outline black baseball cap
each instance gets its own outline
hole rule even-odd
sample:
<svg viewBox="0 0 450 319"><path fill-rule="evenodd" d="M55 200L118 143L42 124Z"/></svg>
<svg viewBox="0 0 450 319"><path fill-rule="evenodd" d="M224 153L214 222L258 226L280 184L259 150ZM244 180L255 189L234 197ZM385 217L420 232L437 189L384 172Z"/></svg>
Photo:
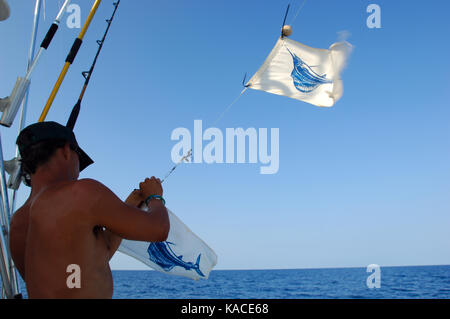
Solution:
<svg viewBox="0 0 450 319"><path fill-rule="evenodd" d="M79 147L74 134L72 130L67 127L52 121L47 122L41 122L30 125L21 131L17 139L16 143L18 146L20 153L26 152L27 148L35 144L46 140L55 139L65 140L76 147L74 151L78 154L80 166L79 170L80 172L95 162Z"/></svg>

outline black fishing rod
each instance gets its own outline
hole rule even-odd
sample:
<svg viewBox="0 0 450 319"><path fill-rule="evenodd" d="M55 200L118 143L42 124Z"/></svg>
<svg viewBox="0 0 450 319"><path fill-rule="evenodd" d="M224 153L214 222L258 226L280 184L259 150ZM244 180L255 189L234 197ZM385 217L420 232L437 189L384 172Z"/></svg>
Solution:
<svg viewBox="0 0 450 319"><path fill-rule="evenodd" d="M99 46L93 62L89 70L82 72L83 77L86 79L77 102L73 108L66 126L72 130L74 129L81 107L81 103L90 80L98 58L101 51L106 38L120 2L120 0L113 3L114 9L113 13L110 19L107 19L106 21L108 25L102 39L96 41Z"/></svg>

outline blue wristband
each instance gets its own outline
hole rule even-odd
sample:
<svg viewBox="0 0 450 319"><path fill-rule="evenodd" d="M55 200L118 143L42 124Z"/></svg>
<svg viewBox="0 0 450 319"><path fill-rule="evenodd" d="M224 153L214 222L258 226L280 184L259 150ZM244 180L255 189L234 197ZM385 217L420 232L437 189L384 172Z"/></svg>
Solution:
<svg viewBox="0 0 450 319"><path fill-rule="evenodd" d="M153 199L157 199L161 200L164 206L165 206L165 202L166 203L163 197L159 195L151 195L147 197L145 201L145 202L148 207L148 202Z"/></svg>

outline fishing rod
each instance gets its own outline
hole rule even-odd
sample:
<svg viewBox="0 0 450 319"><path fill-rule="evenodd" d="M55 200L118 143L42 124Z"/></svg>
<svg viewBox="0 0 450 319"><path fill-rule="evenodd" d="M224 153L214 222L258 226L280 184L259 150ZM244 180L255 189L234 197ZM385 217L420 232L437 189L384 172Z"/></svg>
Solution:
<svg viewBox="0 0 450 319"><path fill-rule="evenodd" d="M0 107L3 111L3 114L0 120L0 124L10 128L27 91L30 83L30 79L33 72L44 51L47 50L55 35L59 27L60 22L63 15L65 13L70 0L65 0L53 23L50 27L40 46L40 49L29 66L25 77L20 77L18 78L11 94L9 97L0 100Z"/></svg>
<svg viewBox="0 0 450 319"><path fill-rule="evenodd" d="M73 108L70 115L66 126L73 131L81 108L81 103L88 85L96 64L97 60L99 56L108 33L112 22L115 16L117 10L121 0L117 0L119 1L113 3L114 9L112 16L108 19L106 21L108 25L102 39L96 41L99 47L95 56L92 64L89 71L82 72L83 77L86 79L77 102ZM189 150L185 156L183 156L179 162L173 166L171 170L167 172L167 173L161 182L163 183L172 173L176 168L184 162L189 160L193 150Z"/></svg>
<svg viewBox="0 0 450 319"><path fill-rule="evenodd" d="M99 45L98 49L92 64L89 70L81 73L85 79L85 83L84 84L77 102L73 108L71 112L70 116L66 125L69 128L73 131L81 108L81 103L88 85L95 67L96 63L101 51L106 38L120 2L120 0L113 3L114 8L115 7L111 17L108 19L106 21L108 25L102 39L97 41L98 46Z"/></svg>
<svg viewBox="0 0 450 319"><path fill-rule="evenodd" d="M68 4L69 6L70 0L66 0L63 4L56 18L50 27L47 33L42 42L39 50L32 62L30 67L27 73L26 78L29 78L31 74L36 66L44 50L47 50L51 42L59 27L60 22L63 15L66 11Z"/></svg>
<svg viewBox="0 0 450 319"><path fill-rule="evenodd" d="M91 9L89 14L83 26L79 35L75 40L69 53L67 57L63 68L56 82L48 100L43 110L38 122L42 122L44 121L60 87L66 75L69 68L73 62L83 41L83 39L98 8L102 0L95 0L94 4Z"/></svg>

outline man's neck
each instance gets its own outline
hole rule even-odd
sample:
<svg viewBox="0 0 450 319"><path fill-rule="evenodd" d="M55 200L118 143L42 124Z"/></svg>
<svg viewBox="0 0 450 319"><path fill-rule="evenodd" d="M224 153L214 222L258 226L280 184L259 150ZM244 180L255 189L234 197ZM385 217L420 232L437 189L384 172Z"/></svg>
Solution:
<svg viewBox="0 0 450 319"><path fill-rule="evenodd" d="M32 176L31 186L32 186L30 197L33 197L49 187L53 186L60 183L74 181L71 178L62 174L57 175L55 174L42 173L40 174L39 172Z"/></svg>

